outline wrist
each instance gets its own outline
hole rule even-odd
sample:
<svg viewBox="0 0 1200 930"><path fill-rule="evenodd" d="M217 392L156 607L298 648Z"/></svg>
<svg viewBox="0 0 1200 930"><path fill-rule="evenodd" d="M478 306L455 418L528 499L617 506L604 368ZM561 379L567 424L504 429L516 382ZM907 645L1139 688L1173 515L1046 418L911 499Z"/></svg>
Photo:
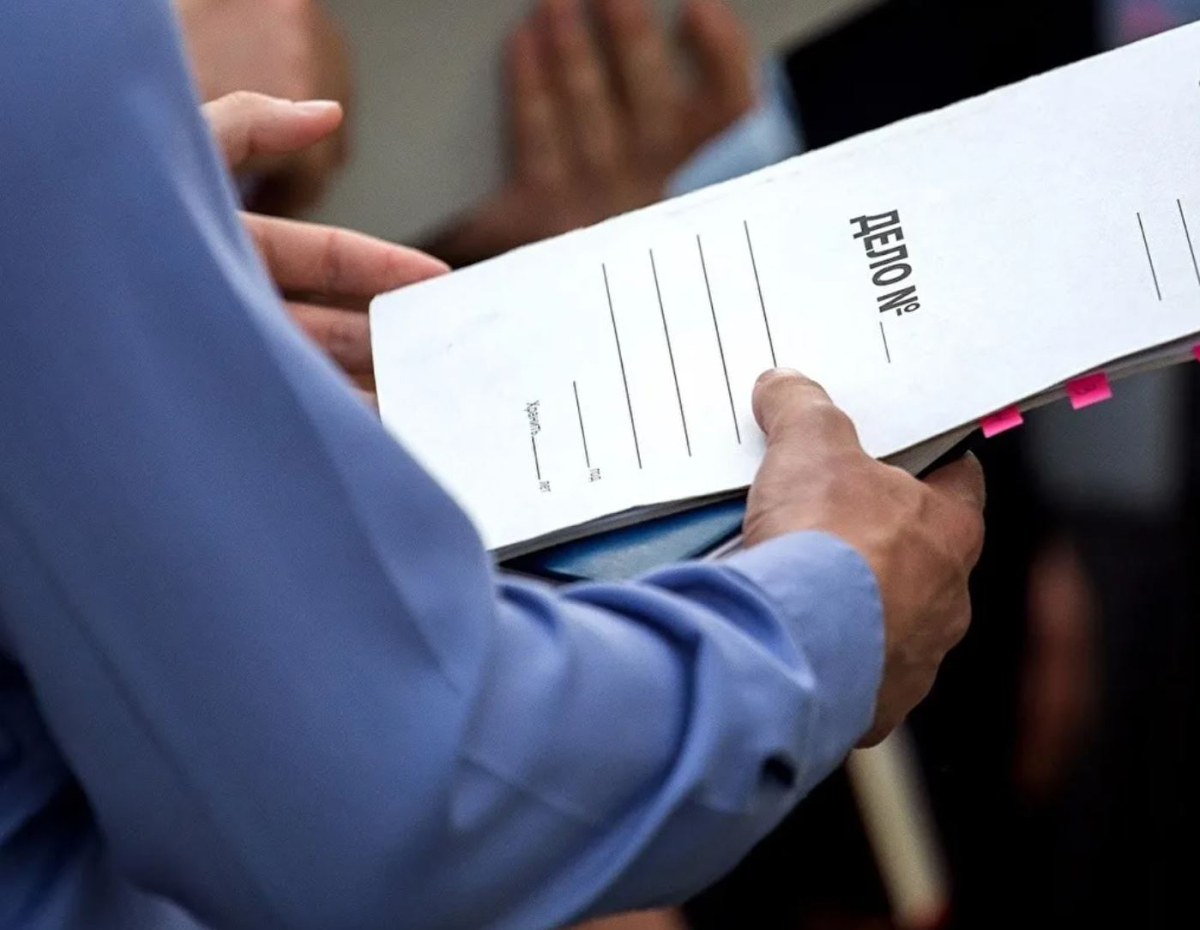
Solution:
<svg viewBox="0 0 1200 930"><path fill-rule="evenodd" d="M882 681L885 649L885 628L879 586L870 564L851 546L832 534L811 531L793 533L768 540L729 559L726 564L758 585L787 623L798 649L805 655L822 702L821 718L830 725L812 736L821 744L813 747L813 757L836 765L872 727Z"/></svg>

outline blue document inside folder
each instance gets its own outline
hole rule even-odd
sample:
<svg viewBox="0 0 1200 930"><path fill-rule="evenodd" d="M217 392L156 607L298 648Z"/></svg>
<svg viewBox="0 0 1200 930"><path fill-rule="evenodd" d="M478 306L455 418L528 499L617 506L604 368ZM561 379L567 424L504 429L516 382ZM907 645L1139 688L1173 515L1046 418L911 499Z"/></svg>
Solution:
<svg viewBox="0 0 1200 930"><path fill-rule="evenodd" d="M667 564L704 555L740 533L745 511L745 501L740 499L705 506L682 513L656 519L632 527L600 534L556 547L506 563L505 568L554 580L569 581L585 580L612 581L626 580Z"/></svg>

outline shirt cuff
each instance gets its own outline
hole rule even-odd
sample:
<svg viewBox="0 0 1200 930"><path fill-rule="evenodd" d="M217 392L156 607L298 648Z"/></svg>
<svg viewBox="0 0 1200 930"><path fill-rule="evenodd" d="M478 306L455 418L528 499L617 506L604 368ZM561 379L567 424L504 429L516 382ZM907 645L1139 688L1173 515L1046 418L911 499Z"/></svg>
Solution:
<svg viewBox="0 0 1200 930"><path fill-rule="evenodd" d="M766 64L763 74L763 99L758 106L700 149L668 182L666 195L673 197L736 178L773 165L800 154L805 150L804 137L795 102L782 65L775 59Z"/></svg>
<svg viewBox="0 0 1200 930"><path fill-rule="evenodd" d="M824 533L805 532L776 539L732 556L725 564L755 584L774 606L793 633L797 646L807 658L815 679L816 713L808 747L810 757L839 764L872 727L883 672L885 635L882 604L876 577L859 552L838 538ZM809 789L829 774L811 772Z"/></svg>

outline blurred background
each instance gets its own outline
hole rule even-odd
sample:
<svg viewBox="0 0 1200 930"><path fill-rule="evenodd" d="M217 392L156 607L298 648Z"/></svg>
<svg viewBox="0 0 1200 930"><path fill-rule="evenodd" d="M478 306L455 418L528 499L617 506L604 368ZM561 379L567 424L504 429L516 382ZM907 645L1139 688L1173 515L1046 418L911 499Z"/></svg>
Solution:
<svg viewBox="0 0 1200 930"><path fill-rule="evenodd" d="M350 114L344 135L315 154L258 169L240 181L249 206L278 214L302 214L425 247L460 266L924 112L1200 18L1200 0L772 0L719 3L714 0L457 0L176 0L206 98L235 89L343 100ZM989 544L974 585L975 627L912 722L915 747L952 898L945 927L1142 926L1195 924L1192 914L1197 807L1190 765L1197 720L1197 557L1200 553L1200 378L1197 370L1178 369L1121 384L1115 401L1077 413L1056 406L1034 415L1026 429L988 443L983 456L990 483ZM855 797L844 773L822 787L728 879L678 912L618 917L613 928L866 928L899 926Z"/></svg>
<svg viewBox="0 0 1200 930"><path fill-rule="evenodd" d="M321 210L322 220L351 224L387 238L410 238L425 226L483 196L502 179L504 123L503 39L521 24L534 7L528 0L447 3L439 0L330 0L326 4L350 37L359 78L356 89L356 118L353 129L356 157L338 179ZM800 39L853 10L869 7L875 0L730 0L730 8L738 15L757 58L764 60L784 34ZM646 0L646 7L667 24L679 10L680 0Z"/></svg>

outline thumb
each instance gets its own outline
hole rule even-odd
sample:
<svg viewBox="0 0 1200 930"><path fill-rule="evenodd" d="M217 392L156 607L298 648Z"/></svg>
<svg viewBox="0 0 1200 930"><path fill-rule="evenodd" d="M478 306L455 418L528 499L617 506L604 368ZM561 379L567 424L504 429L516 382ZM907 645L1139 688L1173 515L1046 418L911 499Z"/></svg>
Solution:
<svg viewBox="0 0 1200 930"><path fill-rule="evenodd" d="M836 406L821 385L796 371L775 368L760 377L755 387L753 398L753 409L758 424L766 435L769 447L799 440L809 447L814 443L858 445L857 433L849 417Z"/></svg>
<svg viewBox="0 0 1200 930"><path fill-rule="evenodd" d="M244 172L258 167L258 163L305 149L328 136L342 123L343 115L342 106L335 101L312 101L294 102L251 92L236 92L205 105L204 114L231 170Z"/></svg>

